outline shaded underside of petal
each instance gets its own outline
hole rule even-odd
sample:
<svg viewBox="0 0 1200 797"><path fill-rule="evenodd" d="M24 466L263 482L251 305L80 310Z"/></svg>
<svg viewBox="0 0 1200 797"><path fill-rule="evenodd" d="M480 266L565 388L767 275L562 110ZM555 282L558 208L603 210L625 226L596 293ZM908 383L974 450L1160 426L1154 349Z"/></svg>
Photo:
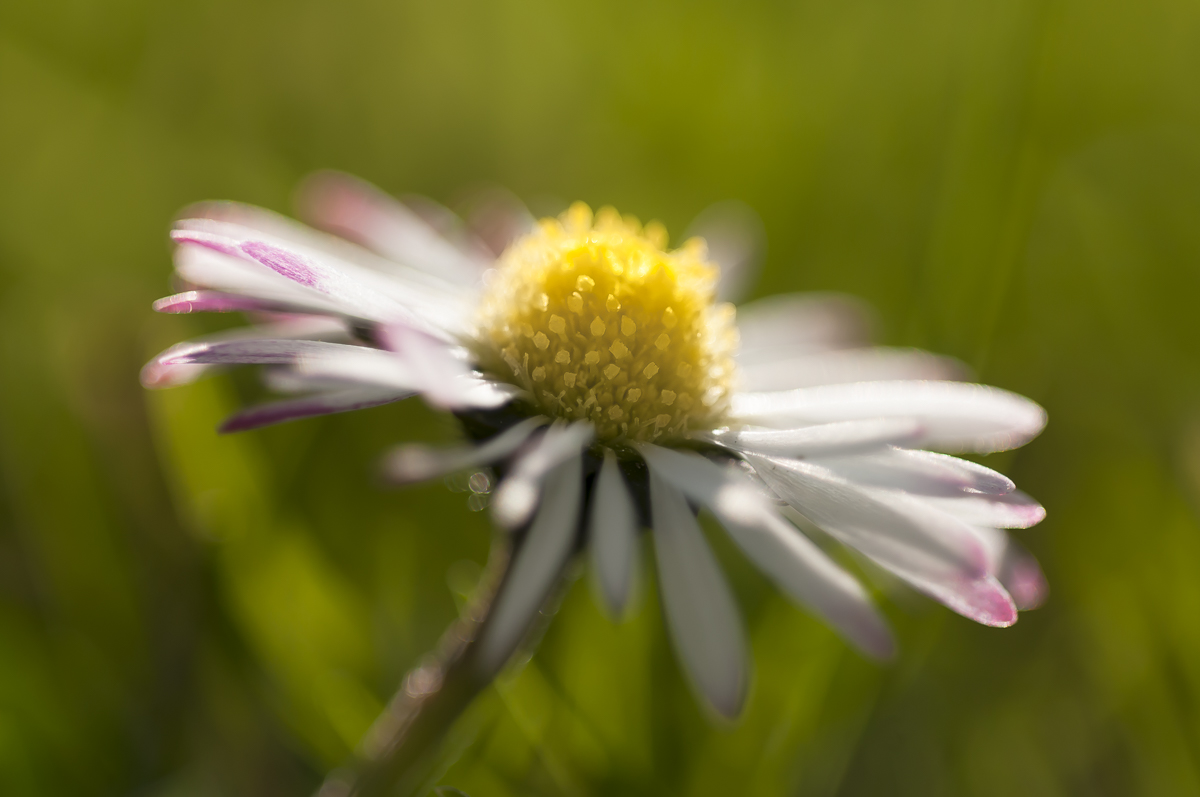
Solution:
<svg viewBox="0 0 1200 797"><path fill-rule="evenodd" d="M526 443L534 431L548 421L542 417L534 417L521 422L477 445L468 445L438 448L434 448L421 444L411 444L399 447L388 454L384 464L384 474L389 482L397 484L409 484L452 473L464 469L494 462L510 455Z"/></svg>
<svg viewBox="0 0 1200 797"><path fill-rule="evenodd" d="M590 423L575 423L568 426L552 426L522 455L494 494L492 504L493 515L500 526L506 528L516 528L526 522L537 505L542 483L548 474L565 460L576 455L591 441L594 431Z"/></svg>
<svg viewBox="0 0 1200 797"><path fill-rule="evenodd" d="M606 450L604 460L597 477L591 500L591 513L588 538L593 573L605 606L614 617L620 617L627 606L632 589L637 560L637 538L638 520L635 505L613 452Z"/></svg>
<svg viewBox="0 0 1200 797"><path fill-rule="evenodd" d="M680 492L657 476L653 465L650 474L651 511L657 563L664 610L670 635L684 670L695 688L720 715L731 719L740 713L746 696L748 677L748 653L740 616L729 588L695 518Z"/></svg>
<svg viewBox="0 0 1200 797"><path fill-rule="evenodd" d="M485 676L490 677L501 669L528 632L539 610L554 588L570 555L578 526L582 492L582 457L577 454L565 460L547 479L545 496L526 535L517 548L508 574L497 595L490 615L481 633L478 651L479 661Z"/></svg>
<svg viewBox="0 0 1200 797"><path fill-rule="evenodd" d="M266 403L241 410L225 420L219 428L220 433L233 433L300 419L369 408L391 403L410 397L412 393L357 388Z"/></svg>

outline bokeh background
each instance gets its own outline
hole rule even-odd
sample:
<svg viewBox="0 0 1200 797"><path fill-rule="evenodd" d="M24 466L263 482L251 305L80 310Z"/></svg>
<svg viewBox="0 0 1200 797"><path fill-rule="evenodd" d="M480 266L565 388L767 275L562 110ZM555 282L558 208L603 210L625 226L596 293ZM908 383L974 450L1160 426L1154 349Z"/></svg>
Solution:
<svg viewBox="0 0 1200 797"><path fill-rule="evenodd" d="M140 364L169 343L237 320L153 316L149 302L168 291L168 224L178 208L198 199L233 198L288 212L294 186L314 168L343 168L398 194L421 193L452 206L477 185L502 184L544 214L576 198L663 221L677 235L710 202L740 198L762 215L770 246L755 296L794 290L850 291L877 307L881 342L925 347L964 359L981 380L1027 394L1049 409L1050 428L1022 451L987 458L1045 504L1049 519L1019 536L1040 558L1052 586L1048 604L1007 630L981 628L910 592L880 597L904 649L890 666L868 663L771 589L727 544L715 539L746 616L758 665L747 713L735 726L712 725L689 695L672 660L650 579L631 621L610 625L577 581L533 659L488 691L454 731L441 782L471 795L1190 795L1200 793L1200 334L1200 5L1194 0L801 0L797 2L538 2L8 0L0 4L0 793L15 795L304 795L348 755L389 694L455 615L487 555L489 523L443 485L387 493L373 479L378 455L399 438L447 439L454 430L415 402L219 438L216 422L261 390L248 374L150 395L136 381Z"/></svg>

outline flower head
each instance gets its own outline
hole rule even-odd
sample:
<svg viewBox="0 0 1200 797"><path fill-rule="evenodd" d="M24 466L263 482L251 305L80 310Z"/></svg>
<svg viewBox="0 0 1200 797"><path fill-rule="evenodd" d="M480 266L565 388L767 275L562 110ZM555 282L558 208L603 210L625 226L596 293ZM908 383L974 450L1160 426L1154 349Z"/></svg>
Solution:
<svg viewBox="0 0 1200 797"><path fill-rule="evenodd" d="M941 452L990 452L1022 445L1041 431L1046 415L1035 403L1006 391L961 382L958 363L918 351L867 347L859 306L838 296L777 297L742 307L735 328L733 306L716 301L726 283L697 238L670 252L665 229L603 209L594 217L582 203L536 225L512 202L488 230L512 230L498 259L441 210L424 215L351 178L328 173L309 183L305 204L313 224L338 234L329 235L261 210L233 204L204 205L175 226L176 271L190 289L155 304L160 312L246 311L262 319L256 327L174 346L147 365L142 378L149 387L186 383L214 367L245 362L266 365L269 383L291 398L241 411L223 425L226 431L388 403L417 395L460 418L467 442L450 448L403 445L387 457L386 472L398 484L492 465L501 478L492 499L493 516L514 542L513 561L479 638L479 666L493 674L519 644L583 541L605 603L617 614L626 606L637 566L639 528L651 528L663 604L673 642L693 685L720 714L735 716L744 701L749 666L739 612L696 520L697 507L709 511L755 564L785 592L872 656L891 655L892 637L860 584L797 527L816 528L964 616L989 625L1008 626L1045 591L1038 565L1002 531L1039 523L1045 511L999 472ZM743 263L729 243L748 240L726 217L713 226L712 249Z"/></svg>

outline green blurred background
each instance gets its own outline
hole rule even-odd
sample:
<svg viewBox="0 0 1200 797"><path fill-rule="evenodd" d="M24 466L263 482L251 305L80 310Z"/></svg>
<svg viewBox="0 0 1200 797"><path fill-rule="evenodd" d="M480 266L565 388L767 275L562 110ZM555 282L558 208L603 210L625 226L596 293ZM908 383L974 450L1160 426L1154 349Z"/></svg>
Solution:
<svg viewBox="0 0 1200 797"><path fill-rule="evenodd" d="M854 292L879 309L881 341L958 355L985 381L1030 395L1050 411L1050 429L1022 451L987 458L1047 505L1049 519L1019 536L1040 557L1052 587L1048 604L1005 631L980 627L904 592L883 601L904 649L892 666L870 665L772 590L727 544L719 547L747 618L758 666L746 715L731 728L711 725L680 681L649 581L634 619L616 627L600 616L584 580L574 586L532 661L488 691L455 731L442 781L473 795L1188 795L1200 793L1200 341L1200 7L1196 0L963 0L604 3L512 2L9 0L0 4L0 793L15 795L304 795L347 756L390 693L454 616L488 551L488 521L442 485L386 493L372 479L379 454L400 438L447 439L453 429L420 406L404 404L220 439L215 423L261 390L249 374L148 395L136 382L139 365L169 343L237 320L152 316L149 302L169 291L168 223L185 203L228 197L287 211L295 184L314 168L343 168L396 193L419 192L451 205L475 184L504 184L541 213L577 198L664 221L677 235L710 202L739 197L762 214L771 248L755 295L813 289Z"/></svg>

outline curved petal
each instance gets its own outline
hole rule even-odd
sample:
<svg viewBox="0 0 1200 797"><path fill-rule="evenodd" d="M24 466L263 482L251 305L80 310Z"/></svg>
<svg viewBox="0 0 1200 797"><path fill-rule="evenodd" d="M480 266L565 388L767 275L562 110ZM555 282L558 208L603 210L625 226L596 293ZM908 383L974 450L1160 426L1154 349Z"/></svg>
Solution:
<svg viewBox="0 0 1200 797"><path fill-rule="evenodd" d="M516 550L510 570L495 599L491 613L480 635L478 655L485 676L490 677L500 670L529 630L535 617L560 577L570 555L578 527L582 490L582 458L577 454L569 457L548 477L546 494L525 537Z"/></svg>
<svg viewBox="0 0 1200 797"><path fill-rule="evenodd" d="M637 541L638 519L634 503L620 470L615 454L610 450L606 450L591 499L591 514L588 537L593 573L605 605L614 617L620 617L626 608L632 589L637 563Z"/></svg>
<svg viewBox="0 0 1200 797"><path fill-rule="evenodd" d="M742 389L749 391L777 391L831 384L877 381L920 380L962 380L969 375L968 367L955 359L915 349L874 347L793 355L783 359L766 359L741 365L740 372Z"/></svg>
<svg viewBox="0 0 1200 797"><path fill-rule="evenodd" d="M814 461L852 482L932 496L957 497L973 494L1004 495L1014 491L1015 485L1008 477L979 464L947 455L926 451L890 447L883 450L848 456L813 458Z"/></svg>
<svg viewBox="0 0 1200 797"><path fill-rule="evenodd" d="M1028 528L1038 524L1046 517L1046 511L1037 501L1018 490L1006 495L967 495L955 497L921 497L922 501L971 525L995 528Z"/></svg>
<svg viewBox="0 0 1200 797"><path fill-rule="evenodd" d="M360 244L391 260L454 281L474 282L491 263L481 252L468 254L448 241L416 213L399 201L365 181L340 172L322 171L309 176L299 191L299 203L302 215L315 225Z"/></svg>
<svg viewBox="0 0 1200 797"><path fill-rule="evenodd" d="M740 365L747 366L753 363L785 359L801 353L863 347L870 344L873 316L865 303L852 297L838 294L796 293L772 296L742 305L737 310L740 344L737 358Z"/></svg>
<svg viewBox="0 0 1200 797"><path fill-rule="evenodd" d="M565 427L556 425L551 427L516 463L497 489L491 504L493 515L501 527L510 529L518 527L528 519L537 505L541 485L547 474L569 457L577 455L591 440L595 430L590 423L578 422Z"/></svg>
<svg viewBox="0 0 1200 797"><path fill-rule="evenodd" d="M1034 402L1011 392L982 385L953 382L869 382L796 389L788 391L735 394L730 412L738 419L778 427L882 417L904 417L916 420L923 428L922 445L948 451L992 452L1022 446L1042 431L1046 422L1046 412Z"/></svg>
<svg viewBox="0 0 1200 797"><path fill-rule="evenodd" d="M410 484L484 464L489 464L512 454L525 444L536 429L548 422L546 418L537 416L518 423L480 444L438 448L434 448L421 444L411 444L399 447L388 454L384 464L384 473L388 481L395 484Z"/></svg>
<svg viewBox="0 0 1200 797"><path fill-rule="evenodd" d="M854 485L815 464L746 454L748 459L765 482L801 516L954 610L980 623L997 626L1011 625L1016 619L1016 609L1007 593L990 572L988 554L974 529L913 497Z"/></svg>
<svg viewBox="0 0 1200 797"><path fill-rule="evenodd" d="M650 475L651 512L662 601L671 638L684 670L693 686L720 715L731 719L740 713L746 696L748 677L747 645L740 617L731 592L695 519L679 491L662 480L652 468Z"/></svg>
<svg viewBox="0 0 1200 797"><path fill-rule="evenodd" d="M894 652L894 644L889 630L858 581L835 563L800 531L782 518L765 498L760 498L752 510L740 504L730 513L727 500L711 500L722 492L712 486L720 482L728 490L737 490L744 477L692 453L683 453L648 445L642 448L653 471L693 500L711 509L733 539L754 564L796 602L815 613L866 654L879 658L889 658Z"/></svg>
<svg viewBox="0 0 1200 797"><path fill-rule="evenodd" d="M219 428L220 433L240 432L288 421L374 407L398 401L411 396L413 392L401 392L373 389L355 388L266 403L241 410L224 421Z"/></svg>

